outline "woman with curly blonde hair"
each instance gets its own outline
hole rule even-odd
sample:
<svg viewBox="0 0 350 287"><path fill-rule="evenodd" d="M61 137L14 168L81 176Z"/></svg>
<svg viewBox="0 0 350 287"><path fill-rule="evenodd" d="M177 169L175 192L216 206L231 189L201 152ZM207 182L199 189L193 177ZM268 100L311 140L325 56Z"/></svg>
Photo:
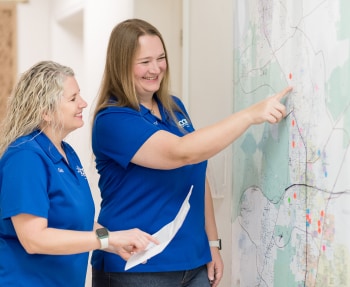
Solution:
<svg viewBox="0 0 350 287"><path fill-rule="evenodd" d="M117 254L126 259L130 258L130 253L142 250L151 242L158 243L150 235L137 229L112 232L94 222L94 203L84 170L78 157L73 149L64 139L68 134L84 125L82 113L87 104L81 96L79 87L72 69L51 61L42 61L33 66L21 76L10 99L0 138L0 286L78 286L83 287L85 283L88 255L91 250L100 249Z"/></svg>

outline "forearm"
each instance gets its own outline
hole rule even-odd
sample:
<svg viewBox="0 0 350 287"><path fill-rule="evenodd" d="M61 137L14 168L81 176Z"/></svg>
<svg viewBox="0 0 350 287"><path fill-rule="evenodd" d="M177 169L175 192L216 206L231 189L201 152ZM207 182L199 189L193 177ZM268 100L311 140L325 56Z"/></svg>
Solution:
<svg viewBox="0 0 350 287"><path fill-rule="evenodd" d="M246 110L244 110L231 115L223 120L216 123L210 126L197 130L193 133L188 134L180 139L180 144L176 146L180 149L179 154L183 154L188 164L197 163L210 158L218 153L234 142L236 140L250 127L252 123Z"/></svg>
<svg viewBox="0 0 350 287"><path fill-rule="evenodd" d="M190 164L195 164L209 159L227 147L240 137L251 125L260 124L264 122L274 123L278 123L286 114L285 106L280 103L280 99L292 89L287 87L284 91L255 104L245 109L235 113L220 121L210 126L199 129L182 137L179 137L163 130L156 131L140 148L135 154L131 161L135 164L151 168L160 169L171 169Z"/></svg>
<svg viewBox="0 0 350 287"><path fill-rule="evenodd" d="M186 165L199 163L210 158L225 148L243 134L252 123L249 119L248 113L245 110L234 114L217 123L207 127L197 130L182 137L179 137L166 131L161 130L153 134L142 146L137 152L131 161L135 164L151 168L160 169L171 169L180 167Z"/></svg>
<svg viewBox="0 0 350 287"><path fill-rule="evenodd" d="M181 143L177 146L181 149L179 154L186 153L187 151L188 163L196 163L210 158L225 148L232 143L244 133L251 125L260 124L266 122L273 124L278 122L286 116L286 109L284 105L280 103L280 99L290 92L291 88L289 87L281 92L273 96L267 98L247 108L233 114L221 121L208 127L196 131L181 138Z"/></svg>
<svg viewBox="0 0 350 287"><path fill-rule="evenodd" d="M56 255L75 254L79 253L88 252L100 248L100 242L96 235L94 231L76 231L48 228L41 231L39 236L32 236L31 238L27 238L21 242L24 247L28 253L33 254L47 254Z"/></svg>
<svg viewBox="0 0 350 287"><path fill-rule="evenodd" d="M208 238L209 241L214 240L218 240L218 233L215 219L215 215L214 211L213 202L212 198L209 184L208 179L206 179L205 200L205 227Z"/></svg>
<svg viewBox="0 0 350 287"><path fill-rule="evenodd" d="M27 214L20 214L11 218L20 242L25 250L30 254L42 254L61 255L74 254L86 252L101 248L101 241L96 237L95 229L102 227L99 223L94 223L94 230L90 231L76 231L51 228L47 227L47 219ZM126 260L130 257L131 252L138 252L145 249L151 241L156 244L160 243L149 234L135 228L134 229L109 232L108 243L108 247L106 251L118 254Z"/></svg>
<svg viewBox="0 0 350 287"><path fill-rule="evenodd" d="M25 250L30 254L53 254L57 255L68 254L75 254L89 251L100 248L100 244L99 240L96 236L94 230L88 231L81 231L67 230L48 227L47 220L44 218L35 216L28 214L20 214L11 218L19 240Z"/></svg>
<svg viewBox="0 0 350 287"><path fill-rule="evenodd" d="M215 219L214 210L210 188L208 180L206 178L205 206L205 225L206 231L209 241L213 241L218 240L218 234ZM210 281L212 287L217 287L223 275L224 265L218 247L211 247L211 252L212 260L207 265L208 274L208 278Z"/></svg>

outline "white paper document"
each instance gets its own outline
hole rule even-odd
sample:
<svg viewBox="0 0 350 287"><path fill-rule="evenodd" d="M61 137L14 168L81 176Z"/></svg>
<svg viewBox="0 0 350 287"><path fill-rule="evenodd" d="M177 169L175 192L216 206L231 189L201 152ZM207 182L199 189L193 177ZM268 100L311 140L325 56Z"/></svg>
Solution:
<svg viewBox="0 0 350 287"><path fill-rule="evenodd" d="M192 193L193 185L192 185L189 192L182 205L179 211L174 220L164 226L157 232L152 235L159 241L159 244L150 243L145 250L134 254L128 260L125 267L125 271L135 266L144 262L163 251L165 248L171 241L178 231L182 225L185 219L190 208L189 199Z"/></svg>

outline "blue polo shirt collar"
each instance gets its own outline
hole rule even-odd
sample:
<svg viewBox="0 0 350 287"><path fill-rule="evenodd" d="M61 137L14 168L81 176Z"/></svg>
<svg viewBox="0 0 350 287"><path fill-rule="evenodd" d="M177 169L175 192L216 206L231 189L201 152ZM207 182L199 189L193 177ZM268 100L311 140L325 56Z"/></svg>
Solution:
<svg viewBox="0 0 350 287"><path fill-rule="evenodd" d="M46 135L46 134L39 130L37 131L36 132L35 139L38 144L47 155L49 157L50 157L53 162L56 163L62 160L64 158L63 157L59 152L52 142Z"/></svg>

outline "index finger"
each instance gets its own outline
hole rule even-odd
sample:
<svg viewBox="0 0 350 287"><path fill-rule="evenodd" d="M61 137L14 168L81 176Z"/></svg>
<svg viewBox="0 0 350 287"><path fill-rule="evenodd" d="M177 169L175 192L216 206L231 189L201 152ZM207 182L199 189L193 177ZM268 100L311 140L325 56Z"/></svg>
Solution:
<svg viewBox="0 0 350 287"><path fill-rule="evenodd" d="M290 87L287 87L283 90L275 95L276 99L279 101L287 94L292 91L293 87L289 86Z"/></svg>

